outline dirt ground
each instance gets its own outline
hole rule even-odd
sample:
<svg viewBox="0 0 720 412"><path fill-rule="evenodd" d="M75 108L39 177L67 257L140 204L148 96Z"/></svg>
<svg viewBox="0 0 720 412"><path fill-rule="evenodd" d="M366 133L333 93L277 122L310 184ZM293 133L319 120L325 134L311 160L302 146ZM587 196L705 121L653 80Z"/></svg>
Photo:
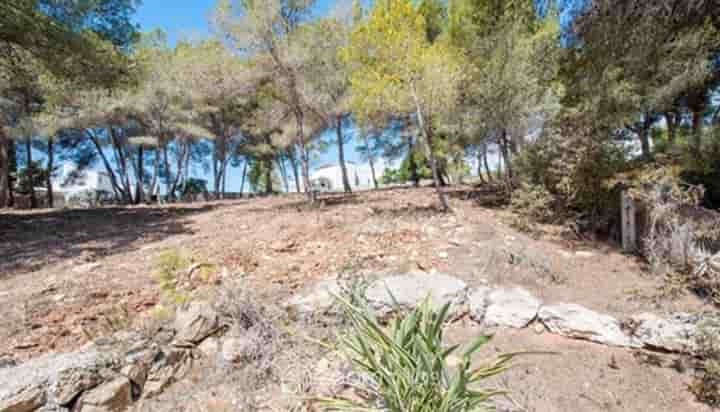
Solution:
<svg viewBox="0 0 720 412"><path fill-rule="evenodd" d="M545 235L536 240L511 228L512 213L495 206L493 193L458 187L450 191L451 214L441 213L436 207L436 197L430 188L401 188L346 195L323 194L318 207L309 207L300 195L176 205L24 212L0 211L0 354L23 360L48 351L71 351L87 341L89 331L109 321L119 312L132 316L149 311L159 302L159 288L153 273L156 258L168 248L210 263L225 276L242 279L260 297L274 303L284 301L290 294L332 274L366 271L390 272L414 270L436 270L458 276L473 286L484 284L519 285L531 290L546 303L572 302L622 317L641 311L693 311L709 309L704 302L691 294L668 290L664 281L648 273L641 260L621 253L611 242L570 239L561 236L561 228L548 227ZM589 344L567 341L553 342L550 349L573 354L561 361L543 361L543 368L567 368L566 378L555 376L543 385L591 385L595 394L579 403L593 406L575 409L578 394L565 393L567 400L553 399L555 407L565 404L572 411L631 410L683 411L703 410L680 407L690 398L684 386L688 376L664 369L637 366L629 351L605 349ZM555 337L522 332L499 339L501 343L542 347ZM653 408L619 406L617 399L637 398ZM623 365L620 372L600 368L612 355ZM614 390L596 386L598 378ZM528 377L528 385L536 385L536 378ZM534 410L554 410L536 406Z"/></svg>

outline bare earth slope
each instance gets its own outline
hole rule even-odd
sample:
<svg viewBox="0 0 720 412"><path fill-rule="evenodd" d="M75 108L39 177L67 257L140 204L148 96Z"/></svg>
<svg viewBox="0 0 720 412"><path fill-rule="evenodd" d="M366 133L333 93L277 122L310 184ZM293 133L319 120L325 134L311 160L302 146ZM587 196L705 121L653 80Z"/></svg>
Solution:
<svg viewBox="0 0 720 412"><path fill-rule="evenodd" d="M210 203L62 211L0 212L0 357L8 355L22 361L47 351L71 351L87 341L85 331L119 310L134 314L146 312L158 302L159 290L152 273L156 258L165 249L176 249L211 263L226 276L242 278L263 298L276 303L311 283L338 272L432 270L450 273L475 286L487 283L524 286L546 302L573 302L601 312L620 316L644 310L657 312L707 309L699 299L686 294L671 299L661 293L662 281L645 272L642 262L606 243L572 241L550 236L535 240L508 227L509 212L482 206L492 195L455 188L451 194L452 215L437 211L432 189L391 189L350 195L324 195L318 208L309 208L300 195ZM675 411L690 399L685 386L689 377L664 368L662 374L652 367L633 361L628 351L617 350L617 361L631 373L632 381L610 378L600 390L611 394L579 402L590 406L575 410L646 410L638 407L605 404L619 396L638 397L626 385L649 385L661 389L663 398L648 397L656 411ZM567 369L567 378L556 378L559 388L569 382L593 385L593 377L582 370L609 362L608 356L592 361L577 355L572 359L578 366ZM523 332L511 337L513 351L526 344L536 351L543 339ZM572 353L582 353L585 344L573 344ZM580 395L565 393L571 399Z"/></svg>

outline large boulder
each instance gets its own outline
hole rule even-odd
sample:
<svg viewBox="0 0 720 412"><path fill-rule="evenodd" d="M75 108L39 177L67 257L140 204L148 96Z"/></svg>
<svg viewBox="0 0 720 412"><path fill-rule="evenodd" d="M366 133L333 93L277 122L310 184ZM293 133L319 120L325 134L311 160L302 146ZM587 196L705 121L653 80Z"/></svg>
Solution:
<svg viewBox="0 0 720 412"><path fill-rule="evenodd" d="M191 370L193 363L193 359L190 351L178 348L173 348L160 352L148 373L146 382L143 391L143 398L151 398L160 394L169 386L185 377Z"/></svg>
<svg viewBox="0 0 720 412"><path fill-rule="evenodd" d="M526 290L521 288L501 288L496 290L486 291L480 290L471 297L472 316L486 326L497 326L519 328L523 328L529 325L536 317L541 304L539 300ZM482 307L483 301L486 306Z"/></svg>
<svg viewBox="0 0 720 412"><path fill-rule="evenodd" d="M187 344L196 345L209 336L217 331L220 325L218 313L210 303L199 301L194 301L180 306L177 310L174 326L176 333L175 342L182 345Z"/></svg>
<svg viewBox="0 0 720 412"><path fill-rule="evenodd" d="M288 307L293 309L298 313L303 314L326 311L331 309L335 305L336 301L335 295L342 293L342 288L338 280L333 279L319 282L306 294L295 295L287 304Z"/></svg>
<svg viewBox="0 0 720 412"><path fill-rule="evenodd" d="M79 400L77 406L74 410L81 412L119 412L124 410L133 402L130 379L124 377L120 377L103 384L83 394Z"/></svg>
<svg viewBox="0 0 720 412"><path fill-rule="evenodd" d="M81 393L98 385L120 368L121 363L120 358L116 352L109 350L101 350L97 347L91 346L77 352L62 354L51 353L29 361L13 368L0 369L0 411L7 412L18 412L33 411L45 406L50 407L64 407L71 404Z"/></svg>
<svg viewBox="0 0 720 412"><path fill-rule="evenodd" d="M659 349L668 351L686 353L693 353L697 348L697 343L696 338L698 329L705 319L702 315L696 314L679 313L668 317L661 317L657 315L648 313L645 313L631 317L632 333L633 337L643 345L649 348Z"/></svg>
<svg viewBox="0 0 720 412"><path fill-rule="evenodd" d="M449 275L438 273L431 273L414 272L405 274L392 276L377 280L370 285L366 291L365 296L370 306L382 315L388 314L397 310L410 310L416 307L425 299L429 298L432 306L436 309L440 308L447 303L452 303L450 314L456 314L460 311L466 294L467 286L463 281Z"/></svg>
<svg viewBox="0 0 720 412"><path fill-rule="evenodd" d="M637 347L641 346L631 337L624 332L619 321L611 316L597 313L579 305L573 304L559 304L541 307L538 317L551 332L564 336L620 347Z"/></svg>
<svg viewBox="0 0 720 412"><path fill-rule="evenodd" d="M491 288L483 286L471 291L468 295L467 301L470 317L478 322L482 322L488 305L488 297L492 290Z"/></svg>

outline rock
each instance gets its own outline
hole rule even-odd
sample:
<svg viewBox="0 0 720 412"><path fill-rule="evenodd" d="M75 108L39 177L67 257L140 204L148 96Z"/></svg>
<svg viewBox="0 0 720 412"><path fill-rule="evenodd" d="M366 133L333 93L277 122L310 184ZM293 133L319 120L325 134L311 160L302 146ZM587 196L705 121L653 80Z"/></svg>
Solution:
<svg viewBox="0 0 720 412"><path fill-rule="evenodd" d="M229 363L237 363L248 357L252 349L253 342L246 337L227 337L222 343L221 355L223 360Z"/></svg>
<svg viewBox="0 0 720 412"><path fill-rule="evenodd" d="M488 297L492 290L491 288L487 287L481 287L469 293L467 300L470 314L470 317L478 322L482 322L488 305Z"/></svg>
<svg viewBox="0 0 720 412"><path fill-rule="evenodd" d="M411 310L420 304L424 299L429 298L433 307L437 310L447 303L453 303L450 311L451 315L457 314L460 310L465 297L467 286L464 282L454 277L440 273L426 274L419 271L405 274L392 276L373 282L368 288L365 296L371 307L383 315L395 311L398 304L400 310Z"/></svg>
<svg viewBox="0 0 720 412"><path fill-rule="evenodd" d="M2 356L4 357L0 357L0 369L4 368L8 368L17 366L17 363L15 359L11 357L7 356Z"/></svg>
<svg viewBox="0 0 720 412"><path fill-rule="evenodd" d="M342 290L341 286L338 280L333 279L319 282L314 286L309 294L303 295L298 295L292 298L286 305L299 313L304 314L311 313L317 311L325 311L331 309L336 303L334 295L340 294Z"/></svg>
<svg viewBox="0 0 720 412"><path fill-rule="evenodd" d="M198 345L198 349L202 355L209 359L215 359L220 351L219 347L220 343L219 339L215 337L209 337L204 340Z"/></svg>
<svg viewBox="0 0 720 412"><path fill-rule="evenodd" d="M141 349L130 353L126 356L125 365L121 371L121 374L129 379L133 383L139 387L144 387L148 374L156 356L161 352L155 346L147 349Z"/></svg>
<svg viewBox="0 0 720 412"><path fill-rule="evenodd" d="M631 317L632 331L632 336L639 342L646 347L684 353L693 353L697 348L696 337L698 330L698 326L702 323L703 319L702 315L695 315L684 313L679 313L670 317L664 318L654 314L645 313Z"/></svg>
<svg viewBox="0 0 720 412"><path fill-rule="evenodd" d="M210 303L204 302L194 301L178 307L174 324L176 333L175 341L181 344L197 344L207 337L216 332L219 326L219 317L217 312Z"/></svg>
<svg viewBox="0 0 720 412"><path fill-rule="evenodd" d="M149 372L143 391L143 397L147 398L159 395L166 388L173 383L185 377L192 367L192 358L189 351L180 349L173 349L161 352Z"/></svg>
<svg viewBox="0 0 720 412"><path fill-rule="evenodd" d="M539 312L539 318L548 329L553 333L569 337L587 340L608 345L624 347L640 347L636 341L624 333L618 320L611 316L597 313L579 305L573 304L556 304L542 307Z"/></svg>
<svg viewBox="0 0 720 412"><path fill-rule="evenodd" d="M107 376L120 368L119 354L109 348L101 350L94 346L89 346L80 351L63 354L57 354L51 353L31 360L16 367L0 369L0 411L6 412L31 411L38 409L44 405L51 407L68 405L81 393L100 384Z"/></svg>
<svg viewBox="0 0 720 412"><path fill-rule="evenodd" d="M0 391L0 411L5 412L29 412L34 411L42 407L46 402L46 394L45 389L41 386L32 386L21 389L15 393L4 393L2 388Z"/></svg>
<svg viewBox="0 0 720 412"><path fill-rule="evenodd" d="M501 288L489 292L486 298L487 305L482 318L482 323L487 326L500 326L518 328L523 328L527 326L536 318L541 302L525 289L519 288Z"/></svg>
<svg viewBox="0 0 720 412"><path fill-rule="evenodd" d="M79 412L117 412L125 410L132 402L131 384L129 379L125 377L120 377L103 384L83 394L79 400L77 410Z"/></svg>

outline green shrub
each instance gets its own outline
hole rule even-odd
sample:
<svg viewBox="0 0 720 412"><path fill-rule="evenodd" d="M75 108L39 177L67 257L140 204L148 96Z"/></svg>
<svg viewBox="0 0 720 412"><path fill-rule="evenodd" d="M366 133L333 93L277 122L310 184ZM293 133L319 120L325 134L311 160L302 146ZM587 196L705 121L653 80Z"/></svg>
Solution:
<svg viewBox="0 0 720 412"><path fill-rule="evenodd" d="M380 324L369 309L357 306L344 299L340 299L350 321L351 332L341 338L341 344L354 366L371 376L376 386L369 392L374 393L378 405L363 405L347 399L322 399L321 404L325 410L348 411L363 411L386 410L392 412L455 412L492 410L489 400L494 396L505 392L493 389L477 388L477 384L506 370L513 355L502 355L489 364L478 367L471 366L471 357L479 348L490 340L490 336L481 336L461 354L459 364L450 369L448 361L460 346L444 347L442 326L447 319L449 305L445 305L439 312L433 311L428 300L403 318L396 319L388 331Z"/></svg>
<svg viewBox="0 0 720 412"><path fill-rule="evenodd" d="M179 277L182 271L186 270L190 264L191 260L176 249L169 249L160 253L155 262L155 270L154 275L160 286L162 297L167 299L171 304L180 304L187 300L187 296L178 290L177 286Z"/></svg>
<svg viewBox="0 0 720 412"><path fill-rule="evenodd" d="M511 201L511 208L520 215L539 222L546 222L552 218L554 211L553 206L555 202L554 196L543 186L529 183L522 183L519 188L515 189L512 194Z"/></svg>
<svg viewBox="0 0 720 412"><path fill-rule="evenodd" d="M720 406L720 339L718 332L720 325L718 322L707 322L700 327L697 339L698 350L696 355L702 360L702 366L690 387L691 391L694 393L698 400L715 408Z"/></svg>

